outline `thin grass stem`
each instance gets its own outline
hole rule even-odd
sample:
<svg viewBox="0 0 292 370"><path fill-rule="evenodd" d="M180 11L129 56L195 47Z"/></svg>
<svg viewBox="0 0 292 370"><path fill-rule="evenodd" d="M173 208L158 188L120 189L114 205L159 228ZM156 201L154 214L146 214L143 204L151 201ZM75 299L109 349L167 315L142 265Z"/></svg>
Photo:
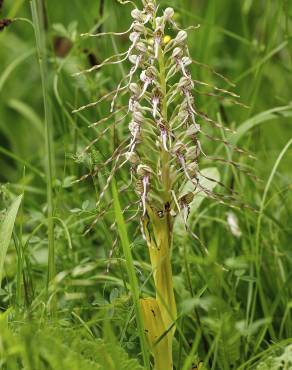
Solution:
<svg viewBox="0 0 292 370"><path fill-rule="evenodd" d="M116 220L120 237L124 255L125 256L127 271L130 283L130 288L134 305L139 335L144 364L146 369L150 370L149 354L147 348L146 340L144 332L144 327L142 315L140 306L139 301L140 296L138 283L136 275L135 270L130 244L124 219L119 200L118 193L115 181L113 178L112 183L112 190Z"/></svg>
<svg viewBox="0 0 292 370"><path fill-rule="evenodd" d="M54 235L54 221L53 216L54 212L53 207L53 186L54 172L53 168L54 158L54 154L52 132L53 125L52 118L51 106L49 98L49 90L50 90L48 78L48 67L47 52L45 36L45 27L42 10L42 4L40 0L31 0L30 2L32 17L34 26L36 45L38 60L40 71L42 88L44 111L45 133L45 166L47 178L47 204L48 226L48 263L47 286L47 294L49 286L55 275L55 258ZM54 302L51 308L54 312Z"/></svg>

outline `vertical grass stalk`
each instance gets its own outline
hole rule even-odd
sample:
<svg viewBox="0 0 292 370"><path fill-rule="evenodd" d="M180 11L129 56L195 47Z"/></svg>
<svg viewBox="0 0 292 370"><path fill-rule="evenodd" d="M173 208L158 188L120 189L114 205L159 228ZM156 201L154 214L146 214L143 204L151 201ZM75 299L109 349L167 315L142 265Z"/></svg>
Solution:
<svg viewBox="0 0 292 370"><path fill-rule="evenodd" d="M150 369L149 361L149 357L147 349L146 340L144 332L144 327L142 315L141 310L139 303L139 288L132 256L131 249L123 216L120 204L117 190L116 185L114 180L112 186L112 190L114 205L115 215L118 229L125 259L126 263L127 271L130 283L130 288L135 310L137 324L144 364L146 367L146 369Z"/></svg>
<svg viewBox="0 0 292 370"><path fill-rule="evenodd" d="M53 162L54 155L52 131L53 128L51 106L49 96L49 89L50 91L48 76L48 61L45 32L45 27L42 8L42 4L40 0L31 0L30 3L36 42L36 47L40 71L43 98L45 129L45 159L46 161L45 166L47 178L47 205L48 227L48 264L47 287L48 288L55 275L55 258L54 235L53 202L53 181L54 177Z"/></svg>

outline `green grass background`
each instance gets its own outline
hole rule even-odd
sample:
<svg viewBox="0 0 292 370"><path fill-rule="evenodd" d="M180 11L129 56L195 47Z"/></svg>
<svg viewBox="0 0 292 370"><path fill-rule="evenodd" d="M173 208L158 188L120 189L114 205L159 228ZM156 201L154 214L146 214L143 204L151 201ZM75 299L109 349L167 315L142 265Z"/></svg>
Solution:
<svg viewBox="0 0 292 370"><path fill-rule="evenodd" d="M80 155L84 147L99 134L99 130L88 129L88 124L98 120L107 112L108 105L104 104L78 115L70 114L73 109L88 103L115 87L129 65L108 67L97 73L76 78L71 74L128 47L127 37L83 40L79 35L90 30L119 31L126 30L131 22L129 5L123 6L113 0L105 1L102 8L99 0L50 0L46 3L47 26L43 33L47 40L47 68L44 72L50 133L45 130L42 87L29 1L25 0L5 0L0 17L17 18L0 36L0 216L4 219L5 211L18 194L24 195L6 258L0 293L0 369L140 369L143 363L135 321L125 260L115 227L110 228L116 217L110 187L105 196L104 213L87 235L82 235L97 217L96 202L106 182L111 166L100 167L127 132L127 126L109 129L87 155ZM174 6L176 22L184 26L201 24L200 29L189 34L189 48L193 58L214 68L236 83L236 90L247 109L203 95L197 97L200 108L229 127L239 128L239 135L229 138L256 156L253 160L239 154L235 159L262 180L257 181L217 163L202 164L218 168L222 180L228 186L234 186L244 203L251 205L257 212L240 207L231 211L237 216L242 235L239 239L232 234L227 223L228 208L205 199L190 218L190 225L210 251L208 258L202 256L195 241L181 230L175 239L173 258L175 290L180 314L175 344L175 369L187 369L201 361L206 369L279 369L283 357L288 369L292 368L290 345L292 341L292 266L291 262L292 228L292 172L292 148L289 141L292 137L292 3L288 0L174 0L160 2L161 6ZM141 295L154 293L146 249L136 221L128 225L129 240ZM132 191L118 192L122 208L129 207L124 215L126 220L136 212L135 197ZM195 65L191 68L194 77L226 88L226 84L206 69ZM52 258L48 269L48 249L52 248L52 240L48 240L48 208L51 204L54 226L55 263ZM229 149L213 144L202 138L203 148L209 154L234 155ZM50 148L52 182L49 188L53 201L48 200L45 177L48 166L48 143ZM99 165L98 175L73 186L72 181L93 170ZM117 191L129 177L126 168L116 176ZM54 285L46 289L48 271L57 274Z"/></svg>

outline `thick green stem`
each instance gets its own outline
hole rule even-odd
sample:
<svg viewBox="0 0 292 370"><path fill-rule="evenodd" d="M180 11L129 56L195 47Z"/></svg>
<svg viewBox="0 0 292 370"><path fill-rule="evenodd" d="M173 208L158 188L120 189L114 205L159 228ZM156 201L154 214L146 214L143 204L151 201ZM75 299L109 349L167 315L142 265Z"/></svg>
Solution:
<svg viewBox="0 0 292 370"><path fill-rule="evenodd" d="M154 238L152 244L149 248L151 263L153 270L156 292L156 298L161 311L164 323L167 329L171 326L176 318L176 307L174 293L173 289L171 260L172 226L168 224L167 216L160 222L155 219L155 215L152 214L150 218L152 222Z"/></svg>
<svg viewBox="0 0 292 370"><path fill-rule="evenodd" d="M152 298L140 299L145 326L146 333L149 344L154 357L155 363L155 370L161 370L172 369L172 351L169 351L169 342L172 338L167 335L163 337L165 330L165 326L162 318L162 314L158 303L156 299Z"/></svg>
<svg viewBox="0 0 292 370"><path fill-rule="evenodd" d="M159 49L159 70L160 86L162 95L161 104L161 114L163 122L166 126L166 130L168 130L168 118L167 99L167 95L166 97L167 92L166 77L165 68L164 57L163 53L161 49ZM164 190L165 203L170 203L170 195L171 185L169 167L170 158L170 154L165 150L162 145L161 152L161 159L162 179L162 183Z"/></svg>
<svg viewBox="0 0 292 370"><path fill-rule="evenodd" d="M168 213L161 219L149 206L148 210L149 222L144 224L145 234L147 238L151 263L152 266L156 292L156 301L160 311L164 329L161 334L165 333L173 324L177 314L173 288L172 273L171 258L172 228L171 217ZM175 329L171 329L166 336L167 342L167 351L165 351L165 346L162 354L161 352L161 346L157 346L156 351L153 351L155 362L155 370L173 370L172 359L172 340ZM164 363L164 367L159 367L160 363ZM151 230L151 235L148 231Z"/></svg>
<svg viewBox="0 0 292 370"><path fill-rule="evenodd" d="M150 226L152 227L148 228L149 225L144 225L145 235L149 234L149 228L154 233L148 238L148 243L151 263L153 270L156 293L156 300L160 310L162 319L166 330L168 330L176 319L177 314L172 277L171 253L173 230L173 222L171 214L170 216L171 196L170 155L168 151L161 145L161 155L160 159L161 169L161 183L163 190L163 201L164 205L163 216L161 219L150 207L147 208ZM161 103L161 114L166 130L168 130L167 93L167 89L165 68L164 55L160 48L158 61L159 63L159 75L161 92L162 96ZM167 333L168 348L167 353L164 354L165 358L165 362L161 369L166 370L173 370L172 357L172 341L174 328ZM154 352L156 370L160 370L161 355L157 357Z"/></svg>
<svg viewBox="0 0 292 370"><path fill-rule="evenodd" d="M159 240L160 244L160 248L154 251L150 251L151 260L153 258L155 253L155 259L157 264L156 269L156 286L158 288L158 302L160 303L162 314L165 319L167 328L176 318L176 305L174 295L172 277L171 252L173 233L173 222L172 217L170 214L171 196L170 155L162 145L161 154L161 161L162 183L164 191L164 217L162 221L164 225L160 231L160 236ZM161 113L167 131L169 129L168 118L167 95L167 90L165 66L164 55L160 47L159 52L159 74L162 97L161 106ZM169 316L167 319L167 311Z"/></svg>

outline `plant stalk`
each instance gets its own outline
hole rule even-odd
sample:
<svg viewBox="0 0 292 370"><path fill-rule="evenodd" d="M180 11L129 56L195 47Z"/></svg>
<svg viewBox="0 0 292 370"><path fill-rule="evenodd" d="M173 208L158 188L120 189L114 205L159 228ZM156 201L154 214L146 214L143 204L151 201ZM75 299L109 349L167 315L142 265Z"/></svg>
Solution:
<svg viewBox="0 0 292 370"><path fill-rule="evenodd" d="M171 158L170 154L162 147L161 161L162 167L162 182L164 190L164 211L163 226L160 230L156 230L156 234L160 233L160 248L156 250L150 250L150 257L153 261L156 260L157 266L155 279L158 289L157 294L161 296L158 299L164 320L167 328L171 325L176 318L177 312L173 288L172 275L171 254L173 235L173 219L170 214L171 194L170 162ZM159 70L162 95L161 109L163 121L165 122L167 131L168 129L167 89L164 56L161 48L159 48Z"/></svg>
<svg viewBox="0 0 292 370"><path fill-rule="evenodd" d="M51 107L49 99L49 87L48 76L47 55L45 35L44 36L45 26L42 8L42 4L40 0L31 0L30 3L36 41L36 46L40 71L42 87L45 124L45 147L47 186L47 204L48 226L48 264L47 287L47 293L48 291L49 285L55 276L55 258L54 235L53 203L53 182L54 174L53 167L54 157L53 152L52 125L52 116ZM52 304L50 309L54 310L54 304Z"/></svg>
<svg viewBox="0 0 292 370"><path fill-rule="evenodd" d="M163 147L161 150L161 178L163 190L163 200L164 206L163 213L163 217L159 217L151 207L147 207L148 220L144 220L144 232L146 236L154 278L156 293L156 299L164 325L164 332L170 330L165 336L167 340L167 351L165 348L165 343L162 344L158 343L155 351L153 350L156 370L173 370L172 349L172 341L175 329L169 330L173 324L176 319L177 312L173 286L171 258L171 253L173 234L173 219L170 214L171 194L171 181L169 164L170 162L170 155ZM167 91L164 56L161 48L159 51L159 70L160 86L162 95L161 106L161 112L163 120L168 130L167 98L166 95ZM163 346L163 353L161 353L162 349Z"/></svg>

